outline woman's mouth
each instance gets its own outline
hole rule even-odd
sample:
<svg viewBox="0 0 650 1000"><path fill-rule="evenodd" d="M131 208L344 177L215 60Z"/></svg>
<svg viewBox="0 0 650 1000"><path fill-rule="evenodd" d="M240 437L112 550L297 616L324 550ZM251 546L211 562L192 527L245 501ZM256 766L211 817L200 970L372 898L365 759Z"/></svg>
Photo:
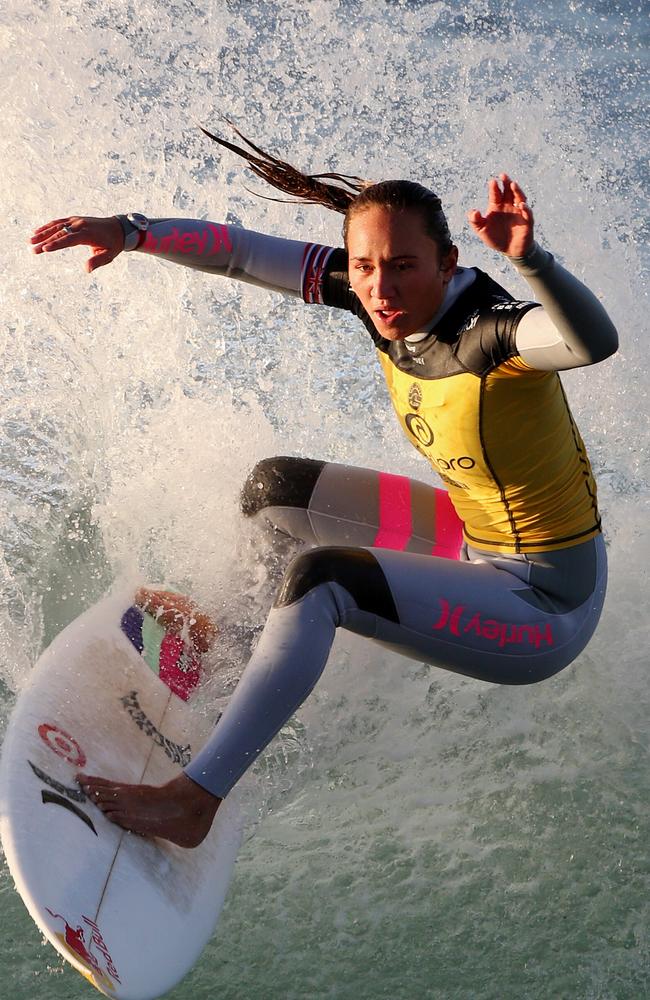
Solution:
<svg viewBox="0 0 650 1000"><path fill-rule="evenodd" d="M382 309L375 311L375 315L384 323L388 325L392 325L403 317L405 314L403 310L393 309Z"/></svg>

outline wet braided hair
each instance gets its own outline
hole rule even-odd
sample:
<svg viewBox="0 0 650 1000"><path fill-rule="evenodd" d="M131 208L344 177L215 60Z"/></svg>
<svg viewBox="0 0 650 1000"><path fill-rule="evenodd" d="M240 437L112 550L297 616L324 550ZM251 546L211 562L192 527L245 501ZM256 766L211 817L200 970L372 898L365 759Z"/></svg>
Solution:
<svg viewBox="0 0 650 1000"><path fill-rule="evenodd" d="M419 183L406 180L389 180L376 183L356 176L334 173L304 174L287 162L276 157L263 150L242 134L231 122L227 122L235 133L249 148L244 148L218 136L201 127L206 136L247 160L253 172L274 187L293 197L288 203L307 204L319 204L345 215L343 234L346 245L349 223L354 216L374 205L379 205L394 211L417 210L423 219L427 235L437 244L442 258L451 250L453 243L446 218L439 197ZM262 196L273 201L283 202L289 200Z"/></svg>

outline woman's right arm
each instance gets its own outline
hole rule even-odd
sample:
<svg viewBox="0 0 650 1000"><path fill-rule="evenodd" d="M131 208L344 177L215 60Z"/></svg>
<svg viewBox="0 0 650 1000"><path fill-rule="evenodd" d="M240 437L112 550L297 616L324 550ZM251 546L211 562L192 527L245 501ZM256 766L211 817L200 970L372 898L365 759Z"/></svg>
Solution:
<svg viewBox="0 0 650 1000"><path fill-rule="evenodd" d="M201 220L161 218L149 220L149 228L141 237L141 244L133 250L209 273L219 274L281 292L304 297L306 301L317 302L318 298L310 297L310 289L320 287L319 279L333 249L315 244L274 237L236 227ZM97 218L73 216L64 219L57 219L36 230L31 240L35 253L49 252L79 245L91 246L93 252L86 263L86 270L90 272L110 262L125 249L125 237L128 244L133 242L134 227L123 217Z"/></svg>

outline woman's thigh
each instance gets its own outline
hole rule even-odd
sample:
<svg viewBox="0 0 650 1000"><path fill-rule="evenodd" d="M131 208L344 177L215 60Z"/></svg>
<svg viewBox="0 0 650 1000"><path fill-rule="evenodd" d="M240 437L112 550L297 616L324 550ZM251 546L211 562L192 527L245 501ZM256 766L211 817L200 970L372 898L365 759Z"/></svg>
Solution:
<svg viewBox="0 0 650 1000"><path fill-rule="evenodd" d="M401 552L373 550L373 556L381 569L392 603L387 615L385 596L381 613L374 614L352 609L343 616L341 626L371 638L405 655L487 681L514 684L531 683L552 675L572 661L586 645L596 627L602 609L606 586L606 559L601 537L587 544L595 549L593 581L589 594L580 604L569 608L534 590L517 575L486 561L454 561Z"/></svg>
<svg viewBox="0 0 650 1000"><path fill-rule="evenodd" d="M261 514L286 533L313 544L363 546L458 559L462 544L462 525L451 504L446 491L405 477L338 464L299 458L277 457L261 461L250 474L242 493L242 510L249 516Z"/></svg>

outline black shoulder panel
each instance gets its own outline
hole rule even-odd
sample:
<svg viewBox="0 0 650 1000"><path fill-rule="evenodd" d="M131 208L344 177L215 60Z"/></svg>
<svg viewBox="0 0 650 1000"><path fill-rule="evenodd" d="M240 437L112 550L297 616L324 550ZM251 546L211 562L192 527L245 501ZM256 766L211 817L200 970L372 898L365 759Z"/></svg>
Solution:
<svg viewBox="0 0 650 1000"><path fill-rule="evenodd" d="M328 260L325 273L322 280L322 297L324 305L350 310L352 309L352 300L357 298L350 288L348 266L348 255L345 250L340 248L333 251Z"/></svg>
<svg viewBox="0 0 650 1000"><path fill-rule="evenodd" d="M426 338L414 345L401 341L391 342L385 351L397 368L419 379L437 379L464 373L484 376L517 353L515 334L519 319L536 303L515 301L511 295L484 273L475 268L476 277L471 286L463 293Z"/></svg>
<svg viewBox="0 0 650 1000"><path fill-rule="evenodd" d="M274 603L274 607L285 607L298 601L316 586L329 582L337 583L351 594L359 609L379 616L387 620L400 623L392 594L383 571L372 553L366 549L350 547L318 547L310 550L294 559L288 569L282 586Z"/></svg>

